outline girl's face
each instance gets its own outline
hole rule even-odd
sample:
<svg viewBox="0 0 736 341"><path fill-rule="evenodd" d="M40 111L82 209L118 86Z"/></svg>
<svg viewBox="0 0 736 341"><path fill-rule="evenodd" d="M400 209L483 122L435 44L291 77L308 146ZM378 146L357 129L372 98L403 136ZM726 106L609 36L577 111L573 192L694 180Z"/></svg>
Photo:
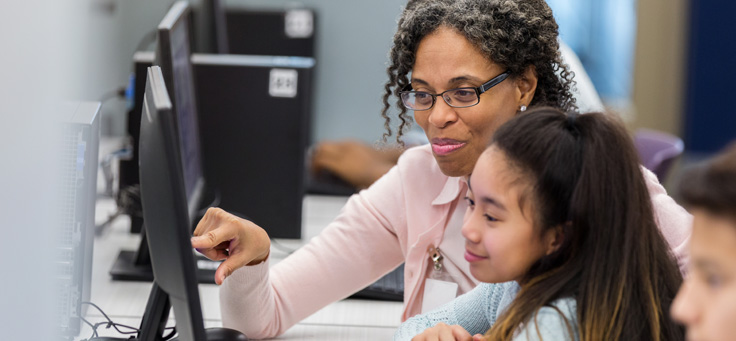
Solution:
<svg viewBox="0 0 736 341"><path fill-rule="evenodd" d="M468 194L469 206L465 215L462 233L466 240L466 249L465 258L469 261L471 274L482 282L497 283L521 279L536 261L555 250L558 245L554 229L549 229L542 234L534 227L532 198L527 194L521 203L520 198L530 185L517 170L509 167L504 152L495 147L491 147L481 155L470 177Z"/></svg>
<svg viewBox="0 0 736 341"><path fill-rule="evenodd" d="M733 340L736 335L736 222L722 217L715 216L708 212L697 208L693 213L693 228L690 243L690 267L689 276L681 287L672 307L672 317L686 326L688 340Z"/></svg>
<svg viewBox="0 0 736 341"><path fill-rule="evenodd" d="M432 146L433 154L443 173L449 176L466 176L471 173L478 158L490 141L493 134L497 128L514 116L521 105L529 106L538 80L531 69L521 77L509 78L480 95L480 101L477 105L465 108L452 108L439 96L430 110L414 111L414 118L424 131ZM447 90L463 87L478 87L507 70L501 66L491 62L473 45L463 36L455 30L442 26L422 39L417 49L415 62L411 74L411 85L414 90L438 94Z"/></svg>

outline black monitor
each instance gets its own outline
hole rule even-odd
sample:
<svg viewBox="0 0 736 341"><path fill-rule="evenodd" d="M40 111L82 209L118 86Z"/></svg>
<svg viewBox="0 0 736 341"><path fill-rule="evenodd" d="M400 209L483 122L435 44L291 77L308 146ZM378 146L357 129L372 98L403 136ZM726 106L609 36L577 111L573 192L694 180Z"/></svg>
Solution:
<svg viewBox="0 0 736 341"><path fill-rule="evenodd" d="M179 136L183 156L184 176L187 197L189 201L190 210L197 210L204 186L199 136L197 111L190 58L191 53L188 21L189 7L187 1L176 1L158 26L158 45L155 64L160 65L166 84L170 84L169 97L173 99L174 108L179 126ZM194 217L194 212L190 211L190 216Z"/></svg>
<svg viewBox="0 0 736 341"><path fill-rule="evenodd" d="M178 128L177 137L181 151L181 157L189 220L185 226L193 229L195 221L198 217L197 213L201 207L205 184L200 146L200 137L190 58L190 47L188 19L189 10L188 3L184 1L176 1L158 26L158 46L154 63L160 66L164 79L169 86L168 95L173 101L174 118ZM114 280L152 281L153 277L146 230L143 230L141 242L137 251L121 251L110 272ZM200 258L197 263L200 268L198 277L201 282L214 283L214 272L219 263ZM143 217L144 225L150 225ZM140 144L139 155L143 148Z"/></svg>
<svg viewBox="0 0 736 341"><path fill-rule="evenodd" d="M154 284L140 329L139 340L162 340L170 306L173 308L179 340L244 340L245 336L236 331L223 328L205 331L198 290L197 273L190 240L191 234L187 227L192 218L185 171L181 166L183 161L182 146L180 142L181 130L174 112L174 108L169 98L161 68L154 66L149 69L141 125L140 177L143 212L154 275Z"/></svg>

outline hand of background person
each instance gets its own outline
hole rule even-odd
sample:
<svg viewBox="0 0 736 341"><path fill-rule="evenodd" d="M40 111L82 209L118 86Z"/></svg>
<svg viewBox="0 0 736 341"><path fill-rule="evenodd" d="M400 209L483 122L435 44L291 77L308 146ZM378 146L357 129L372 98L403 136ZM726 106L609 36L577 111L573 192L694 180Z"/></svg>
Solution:
<svg viewBox="0 0 736 341"><path fill-rule="evenodd" d="M329 171L360 190L368 187L379 178L389 171L396 163L404 149L397 147L378 149L357 141L340 141L338 142L322 142L315 147L312 156L312 172L316 174L324 170Z"/></svg>
<svg viewBox="0 0 736 341"><path fill-rule="evenodd" d="M219 208L209 208L198 224L191 239L192 247L211 260L224 260L215 271L215 281L219 286L234 271L242 266L258 264L266 260L270 251L270 239L266 231L252 222L233 215Z"/></svg>
<svg viewBox="0 0 736 341"><path fill-rule="evenodd" d="M472 336L462 327L458 325L448 325L444 323L440 323L432 327L427 329L422 333L412 338L412 341L477 341L484 340L483 336L479 334Z"/></svg>

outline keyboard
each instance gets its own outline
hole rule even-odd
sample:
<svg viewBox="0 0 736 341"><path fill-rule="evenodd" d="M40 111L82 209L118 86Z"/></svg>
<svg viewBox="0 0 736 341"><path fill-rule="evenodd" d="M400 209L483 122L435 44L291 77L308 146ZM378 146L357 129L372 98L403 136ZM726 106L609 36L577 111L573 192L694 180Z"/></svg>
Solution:
<svg viewBox="0 0 736 341"><path fill-rule="evenodd" d="M404 263L397 268L387 274L372 284L349 297L351 298L355 298L388 301L403 301L404 289Z"/></svg>

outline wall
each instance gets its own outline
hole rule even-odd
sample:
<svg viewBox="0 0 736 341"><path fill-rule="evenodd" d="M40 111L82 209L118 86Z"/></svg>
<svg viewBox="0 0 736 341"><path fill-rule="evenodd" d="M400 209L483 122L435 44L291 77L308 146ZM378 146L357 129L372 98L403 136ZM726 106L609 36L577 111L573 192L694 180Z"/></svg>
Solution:
<svg viewBox="0 0 736 341"><path fill-rule="evenodd" d="M633 94L634 112L633 128L647 128L659 130L682 136L682 127L684 104L684 93L686 62L685 53L687 46L686 34L687 30L686 10L689 2L685 0L658 1L652 0L640 0L638 6L638 27L635 57Z"/></svg>
<svg viewBox="0 0 736 341"><path fill-rule="evenodd" d="M73 97L88 100L99 100L106 97L102 109L102 135L108 135L120 136L125 133L126 111L125 101L109 97L116 89L127 86L129 76L132 69L132 57L138 44L145 35L155 29L172 3L172 0L86 0L89 4L86 11L88 23L86 42L91 48L82 60L85 65L85 80L79 92Z"/></svg>

